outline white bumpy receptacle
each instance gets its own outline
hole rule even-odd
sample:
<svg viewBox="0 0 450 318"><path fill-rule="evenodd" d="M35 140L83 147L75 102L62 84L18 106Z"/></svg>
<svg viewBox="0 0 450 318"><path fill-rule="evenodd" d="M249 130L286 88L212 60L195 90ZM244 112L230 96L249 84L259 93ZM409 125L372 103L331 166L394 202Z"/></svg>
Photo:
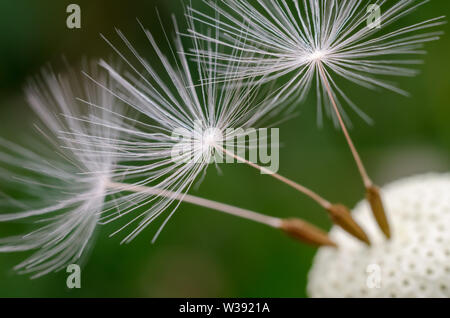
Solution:
<svg viewBox="0 0 450 318"><path fill-rule="evenodd" d="M392 230L392 240L385 239L375 222L367 202L362 200L354 210L353 215L369 236L373 246L367 247L335 225L330 232L330 238L338 244L338 249L324 247L318 251L309 274L308 293L310 297L450 297L450 174L426 174L399 180L384 187L381 191Z"/></svg>

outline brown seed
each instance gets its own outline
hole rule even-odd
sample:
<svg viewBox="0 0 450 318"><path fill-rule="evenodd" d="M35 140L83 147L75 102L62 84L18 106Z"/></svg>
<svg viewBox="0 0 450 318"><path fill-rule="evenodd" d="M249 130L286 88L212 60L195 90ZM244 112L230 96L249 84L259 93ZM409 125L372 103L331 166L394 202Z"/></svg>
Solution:
<svg viewBox="0 0 450 318"><path fill-rule="evenodd" d="M285 233L294 238L308 244L315 246L328 246L337 247L337 245L328 237L327 233L323 231L315 226L302 220L298 219L284 219L281 228Z"/></svg>
<svg viewBox="0 0 450 318"><path fill-rule="evenodd" d="M391 237L391 233L389 223L387 219L380 192L377 186L373 185L366 189L366 195L367 199L370 204L373 214L380 228L387 238L390 239Z"/></svg>
<svg viewBox="0 0 450 318"><path fill-rule="evenodd" d="M370 246L370 241L368 237L364 231L356 222L353 218L348 208L340 204L336 204L331 206L328 210L334 223L338 225L355 237Z"/></svg>

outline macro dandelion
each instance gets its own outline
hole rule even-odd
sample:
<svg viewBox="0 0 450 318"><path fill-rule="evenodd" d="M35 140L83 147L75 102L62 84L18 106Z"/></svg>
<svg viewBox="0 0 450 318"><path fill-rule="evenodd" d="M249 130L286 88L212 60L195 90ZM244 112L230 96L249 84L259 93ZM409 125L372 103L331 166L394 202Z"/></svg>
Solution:
<svg viewBox="0 0 450 318"><path fill-rule="evenodd" d="M296 240L319 248L308 277L308 293L312 297L448 297L450 293L450 235L450 175L437 173L406 178L378 188L369 176L347 128L350 124L350 110L367 122L371 120L352 100L343 83L354 84L370 89L385 89L404 95L409 95L389 78L414 76L426 43L439 39L441 32L433 30L444 23L443 16L400 27L396 23L429 1L419 0L375 0L371 3L361 0L230 0L224 1L204 0L212 15L189 6L185 9L187 29L182 31L172 15L173 35L162 24L161 41L138 21L147 49L135 45L117 28L118 43L101 34L118 59L96 59L57 72L46 66L39 75L29 80L25 89L27 101L37 120L34 133L25 144L0 138L0 223L27 223L0 238L0 253L27 252L29 256L14 268L19 272L37 278L81 262L96 239L96 233L102 225L110 224L116 227L109 237L121 235L121 244L128 244L155 225L152 244L185 204L216 211L274 229ZM294 108L311 94L313 89L317 100L317 120L321 125L325 116L330 117L335 127L342 130L366 189L366 200L361 201L352 212L344 205L331 202L311 189L278 173L278 166L265 166L264 160L251 155L258 151L278 152L280 135L255 135L255 131L268 129L292 117ZM329 233L298 217L284 218L193 195L211 168L219 169L224 164L245 164L259 174L273 178L311 199L327 212L334 224ZM196 258L189 253L169 262L181 264L179 272L186 273L184 259ZM276 203L276 213L290 206ZM195 270L205 277L201 267L194 261ZM239 180L232 180L231 187L241 186ZM276 199L282 200L272 188L268 188ZM153 273L158 266L144 266ZM195 222L195 231L205 230ZM296 161L293 169L302 169ZM266 249L262 240L256 243ZM233 256L238 247L232 246Z"/></svg>
<svg viewBox="0 0 450 318"><path fill-rule="evenodd" d="M187 14L190 19L215 28L221 33L220 39L190 29L190 36L209 42L223 45L250 55L244 58L242 67L231 79L261 77L261 82L266 83L287 75L289 79L277 94L283 101L292 98L302 101L314 87L318 103L318 118L320 122L324 111L331 116L335 124L341 127L366 188L366 193L376 219L386 236L391 237L390 229L378 188L372 181L367 172L346 127L348 116L344 107L344 103L367 121L367 116L353 103L337 80L342 78L360 86L372 89L382 88L405 95L409 94L389 81L390 76L412 76L417 74L417 70L411 69L411 65L420 64L420 60L406 57L424 54L423 47L425 43L439 39L441 32L430 30L444 23L443 17L437 17L390 30L388 27L429 1L403 0L394 2L384 1L337 0L271 1L260 0L253 2L242 0L232 0L224 2L205 1L217 14L209 15L189 7ZM235 59L227 54L220 54L212 67L223 68L223 77L214 80L228 81L230 75L223 67ZM379 8L381 15L375 19L376 24L368 22L373 20L373 8ZM192 53L200 58L205 55L205 51L196 50ZM246 41L235 43L238 35Z"/></svg>

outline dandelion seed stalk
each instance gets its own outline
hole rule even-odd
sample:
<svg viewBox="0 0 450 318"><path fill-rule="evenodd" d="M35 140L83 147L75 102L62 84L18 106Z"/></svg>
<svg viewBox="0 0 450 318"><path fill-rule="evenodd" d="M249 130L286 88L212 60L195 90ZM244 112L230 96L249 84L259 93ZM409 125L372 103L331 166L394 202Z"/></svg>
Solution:
<svg viewBox="0 0 450 318"><path fill-rule="evenodd" d="M371 206L376 221L387 238L391 238L391 233L390 228L380 193L377 186L373 184L373 183L369 176L361 158L353 142L342 117L332 92L322 64L319 60L318 65L319 72L336 115L339 123L357 166L364 183L366 190L366 196Z"/></svg>
<svg viewBox="0 0 450 318"><path fill-rule="evenodd" d="M119 191L141 193L151 195L163 196L171 199L188 203L221 212L241 218L249 220L277 229L281 230L290 236L305 243L318 246L336 246L334 242L330 240L325 232L310 224L300 219L283 219L265 215L260 213L218 202L195 196L187 194L181 194L166 190L139 185L135 185L113 182L111 181L107 183L107 187L115 191Z"/></svg>
<svg viewBox="0 0 450 318"><path fill-rule="evenodd" d="M219 146L216 146L219 150L241 162L246 164L278 180L311 198L324 208L329 214L333 222L343 228L350 234L370 246L370 241L364 231L352 217L348 208L340 204L333 204L328 201L313 191L285 177L273 172L268 169L239 156Z"/></svg>
<svg viewBox="0 0 450 318"><path fill-rule="evenodd" d="M268 216L248 210L202 198L187 194L180 194L170 191L151 187L113 182L108 182L107 187L114 190L118 190L128 192L142 193L152 195L162 196L176 200L188 203L222 212L242 218L254 221L258 223L264 224L274 228L280 228L282 223L281 219L274 217Z"/></svg>
<svg viewBox="0 0 450 318"><path fill-rule="evenodd" d="M315 201L325 209L327 210L331 208L332 204L318 194L304 186L301 185L287 178L276 173L265 167L263 167L246 159L241 157L230 151L224 148L217 146L217 148L225 154L260 171L263 173L268 175L282 182L300 192L306 195Z"/></svg>

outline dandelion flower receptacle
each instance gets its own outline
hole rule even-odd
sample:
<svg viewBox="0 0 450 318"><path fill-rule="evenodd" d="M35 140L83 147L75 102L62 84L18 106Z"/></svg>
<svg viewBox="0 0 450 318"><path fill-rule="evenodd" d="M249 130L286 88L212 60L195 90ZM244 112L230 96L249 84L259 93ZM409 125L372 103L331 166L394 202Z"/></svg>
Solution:
<svg viewBox="0 0 450 318"><path fill-rule="evenodd" d="M330 236L340 247L335 250L324 249L318 251L309 274L308 293L312 297L450 297L450 174L446 174L432 174L420 175L396 181L381 188L387 209L391 212L389 215L393 233L391 240L386 240L371 218L370 208L366 202L359 203L354 210L355 219L364 224L373 246L366 248L352 239L337 226L330 231Z"/></svg>

